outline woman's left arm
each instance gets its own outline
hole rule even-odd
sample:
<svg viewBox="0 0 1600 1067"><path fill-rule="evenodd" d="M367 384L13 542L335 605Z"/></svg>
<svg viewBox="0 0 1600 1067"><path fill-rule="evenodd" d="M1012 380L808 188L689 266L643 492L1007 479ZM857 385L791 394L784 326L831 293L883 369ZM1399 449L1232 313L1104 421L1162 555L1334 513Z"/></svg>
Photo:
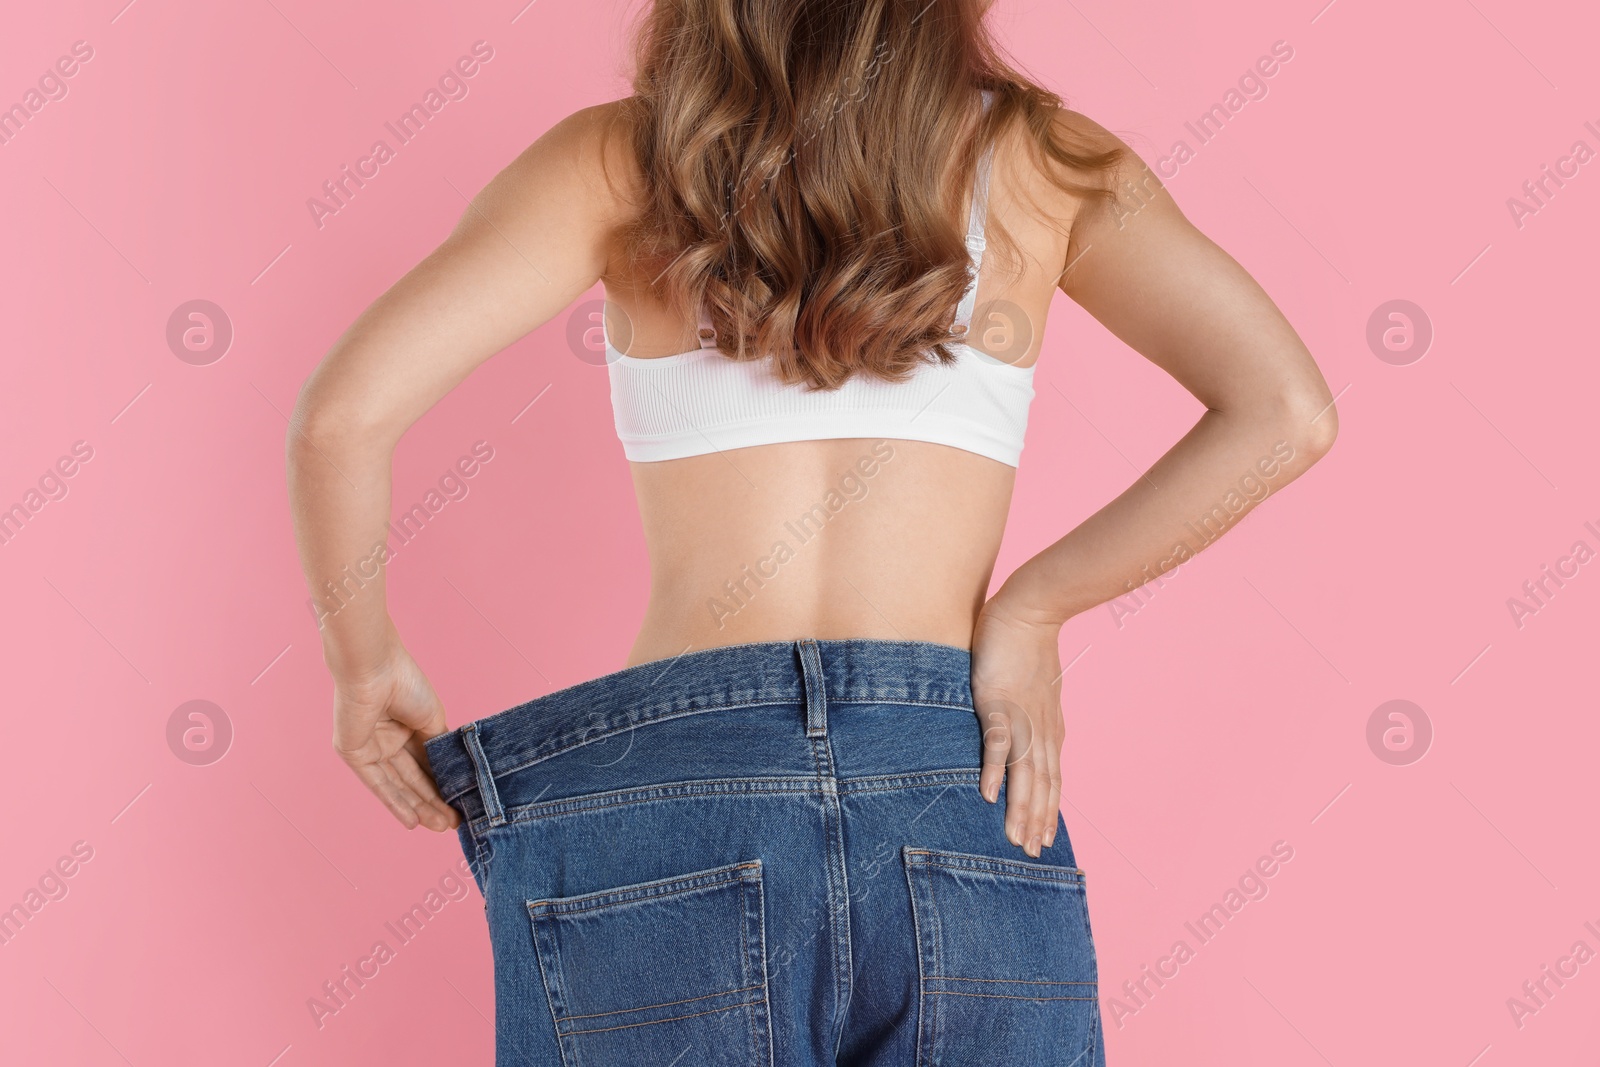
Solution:
<svg viewBox="0 0 1600 1067"><path fill-rule="evenodd" d="M984 731L983 795L995 801L1003 779L1007 784L1006 828L1011 840L1035 856L1054 841L1061 791L1060 632L1066 620L1132 590L1187 561L1233 527L1269 494L1292 482L1329 451L1337 433L1337 414L1326 383L1302 340L1259 284L1235 260L1191 224L1134 151L1083 116L1068 112L1061 117L1073 138L1122 147L1126 156L1114 182L1116 200L1082 202L1072 221L1061 289L1122 341L1172 376L1206 408L1194 426L1123 493L1015 570L982 608L973 639L973 692Z"/></svg>
<svg viewBox="0 0 1600 1067"><path fill-rule="evenodd" d="M391 461L396 444L408 428L482 362L560 312L602 275L615 208L604 181L599 180L611 105L577 111L538 139L473 199L446 240L369 306L336 342L301 388L287 436L288 488L302 565L318 612L324 659L335 683L334 748L404 826L448 830L458 821L427 775L422 742L446 729L443 707L403 646L387 610L383 569L391 493Z"/></svg>

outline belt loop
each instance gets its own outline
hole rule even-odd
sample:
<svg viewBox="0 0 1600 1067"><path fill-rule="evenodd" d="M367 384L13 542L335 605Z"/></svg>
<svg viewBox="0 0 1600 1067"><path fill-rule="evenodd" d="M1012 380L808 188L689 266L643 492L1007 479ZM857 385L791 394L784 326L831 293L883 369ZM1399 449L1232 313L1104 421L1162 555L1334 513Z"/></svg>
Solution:
<svg viewBox="0 0 1600 1067"><path fill-rule="evenodd" d="M808 738L827 737L827 719L825 683L818 644L814 639L799 639L797 644L802 670L802 683L806 704L806 734Z"/></svg>
<svg viewBox="0 0 1600 1067"><path fill-rule="evenodd" d="M495 786L490 766L483 749L476 721L462 726L461 735L476 774L478 788L483 806L491 827L500 827L508 822Z"/></svg>

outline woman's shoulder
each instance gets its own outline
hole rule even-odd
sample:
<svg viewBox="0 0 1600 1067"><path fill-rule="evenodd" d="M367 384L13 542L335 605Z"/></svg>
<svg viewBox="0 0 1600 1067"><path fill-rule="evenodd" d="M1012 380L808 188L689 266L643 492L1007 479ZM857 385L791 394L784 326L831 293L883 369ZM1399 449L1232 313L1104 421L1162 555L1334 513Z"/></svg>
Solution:
<svg viewBox="0 0 1600 1067"><path fill-rule="evenodd" d="M1101 185L1108 173L1120 169L1120 164L1134 154L1125 142L1099 122L1083 113L1063 106L1049 108L1042 120L1023 115L1004 130L997 145L997 152L1012 161L1012 165L1023 177L1044 184ZM1118 164L1108 168L1105 163L1116 158Z"/></svg>
<svg viewBox="0 0 1600 1067"><path fill-rule="evenodd" d="M599 221L625 215L636 202L643 187L631 136L631 109L626 98L583 107L556 121L500 170L487 189L508 209L531 200L556 196L577 216Z"/></svg>
<svg viewBox="0 0 1600 1067"><path fill-rule="evenodd" d="M1001 130L996 140L996 160L1001 188L1009 190L1012 197L1026 205L1028 215L1036 215L1069 232L1078 220L1107 202L1118 188L1144 169L1143 162L1124 140L1092 117L1062 105L1049 107L1041 113L1021 113Z"/></svg>
<svg viewBox="0 0 1600 1067"><path fill-rule="evenodd" d="M643 185L633 141L634 112L631 97L599 103L581 108L560 119L523 153L539 159L544 166L559 160L571 168L573 178L589 191L592 208L623 211L636 202Z"/></svg>

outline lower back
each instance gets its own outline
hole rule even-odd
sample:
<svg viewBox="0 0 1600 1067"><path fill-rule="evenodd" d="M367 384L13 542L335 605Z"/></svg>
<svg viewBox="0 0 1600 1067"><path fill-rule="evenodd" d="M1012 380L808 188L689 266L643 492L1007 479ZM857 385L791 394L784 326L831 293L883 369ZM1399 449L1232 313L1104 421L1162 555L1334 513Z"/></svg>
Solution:
<svg viewBox="0 0 1600 1067"><path fill-rule="evenodd" d="M926 640L968 649L977 613L985 599L1011 499L1015 469L961 449L919 441L856 438L789 442L730 450L663 462L631 463L652 569L650 604L626 665L666 659L697 649L800 637Z"/></svg>

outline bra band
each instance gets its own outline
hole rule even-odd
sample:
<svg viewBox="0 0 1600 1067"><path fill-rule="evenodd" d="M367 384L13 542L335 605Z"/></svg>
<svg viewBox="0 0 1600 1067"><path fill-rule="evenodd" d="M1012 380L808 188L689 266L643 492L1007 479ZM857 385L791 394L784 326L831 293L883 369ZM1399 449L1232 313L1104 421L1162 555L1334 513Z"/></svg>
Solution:
<svg viewBox="0 0 1600 1067"><path fill-rule="evenodd" d="M985 235L994 144L992 140L985 148L979 159L972 197L965 243L969 253L969 282L957 307L954 322L949 332L952 337L964 338L968 332L975 307L978 281L986 246ZM703 300L700 305L697 336L701 350L717 348L717 337ZM982 93L983 108L986 114L993 101L994 91L985 89Z"/></svg>

